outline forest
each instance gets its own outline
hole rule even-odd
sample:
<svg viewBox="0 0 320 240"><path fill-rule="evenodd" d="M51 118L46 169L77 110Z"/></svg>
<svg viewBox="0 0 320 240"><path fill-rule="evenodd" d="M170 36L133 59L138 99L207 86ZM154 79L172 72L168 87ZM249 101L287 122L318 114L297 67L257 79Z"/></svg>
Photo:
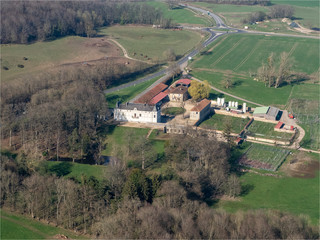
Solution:
<svg viewBox="0 0 320 240"><path fill-rule="evenodd" d="M97 35L99 27L115 24L160 24L166 27L170 27L170 20L162 18L161 12L150 6L142 3L141 4L119 1L115 2L109 1L106 2L100 1L6 1L1 3L1 43L27 43L35 41L49 40L68 35L74 35L90 37Z"/></svg>
<svg viewBox="0 0 320 240"><path fill-rule="evenodd" d="M46 222L84 233L93 238L109 239L120 238L135 238L154 239L159 238L226 239L230 238L271 239L318 239L319 235L315 226L310 225L308 219L276 211L258 211L238 212L233 214L218 210L209 207L216 198L222 194L230 196L237 196L241 190L239 180L229 162L230 148L227 143L219 142L213 137L208 140L208 136L200 132L189 132L183 139L172 137L165 149L165 158L170 167L166 172L160 175L147 173L139 168L128 168L124 160L118 158L111 161L109 165L110 171L104 175L100 181L93 177L81 177L81 180L69 179L59 176L43 162L33 169L26 164L26 159L8 154L3 156L3 166L1 170L1 206ZM146 151L133 152L129 154L136 156L137 161L141 160L141 152L148 152ZM67 168L67 162L61 162L61 168ZM148 161L155 161L150 157Z"/></svg>

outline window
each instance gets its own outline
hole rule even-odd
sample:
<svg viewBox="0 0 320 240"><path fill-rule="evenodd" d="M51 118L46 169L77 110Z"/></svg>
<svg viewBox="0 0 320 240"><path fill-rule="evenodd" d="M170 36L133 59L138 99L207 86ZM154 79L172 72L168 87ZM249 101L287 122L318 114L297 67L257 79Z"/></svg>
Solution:
<svg viewBox="0 0 320 240"><path fill-rule="evenodd" d="M195 113L198 114L198 112Z"/></svg>
<svg viewBox="0 0 320 240"><path fill-rule="evenodd" d="M138 115L141 117L141 114Z"/></svg>
<svg viewBox="0 0 320 240"><path fill-rule="evenodd" d="M154 118L156 118L156 115L154 115Z"/></svg>

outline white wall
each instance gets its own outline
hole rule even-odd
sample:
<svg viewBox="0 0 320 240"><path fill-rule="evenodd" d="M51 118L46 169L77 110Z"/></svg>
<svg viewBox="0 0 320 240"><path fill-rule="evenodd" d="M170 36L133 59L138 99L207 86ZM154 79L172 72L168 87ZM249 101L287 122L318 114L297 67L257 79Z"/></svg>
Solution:
<svg viewBox="0 0 320 240"><path fill-rule="evenodd" d="M114 115L114 119L118 121L138 122L142 122L146 123L150 122L154 123L161 122L161 115L160 111L145 111L133 110L119 109L115 109Z"/></svg>

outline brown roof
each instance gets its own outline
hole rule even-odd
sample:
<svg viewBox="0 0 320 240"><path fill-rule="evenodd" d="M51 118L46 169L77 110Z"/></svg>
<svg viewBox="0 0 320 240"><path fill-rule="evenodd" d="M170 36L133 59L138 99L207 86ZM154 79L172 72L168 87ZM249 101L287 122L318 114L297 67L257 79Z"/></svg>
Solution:
<svg viewBox="0 0 320 240"><path fill-rule="evenodd" d="M183 86L179 86L175 88L170 91L170 93L177 94L183 94L187 92L188 91L188 87Z"/></svg>
<svg viewBox="0 0 320 240"><path fill-rule="evenodd" d="M205 107L211 103L211 101L207 99L204 99L194 107L191 109L191 111L195 111L199 112L203 110Z"/></svg>
<svg viewBox="0 0 320 240"><path fill-rule="evenodd" d="M161 83L157 85L149 91L143 95L135 101L133 102L136 103L149 103L152 99L153 98L157 95L164 90L168 88L168 85Z"/></svg>

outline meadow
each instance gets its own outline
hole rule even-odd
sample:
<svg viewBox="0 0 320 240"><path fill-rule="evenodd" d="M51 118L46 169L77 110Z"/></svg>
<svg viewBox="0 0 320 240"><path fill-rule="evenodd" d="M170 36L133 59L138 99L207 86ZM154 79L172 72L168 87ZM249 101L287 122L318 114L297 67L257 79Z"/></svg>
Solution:
<svg viewBox="0 0 320 240"><path fill-rule="evenodd" d="M213 207L218 208L222 208L230 212L235 212L241 210L245 211L253 209L268 209L285 211L297 215L307 215L315 226L319 223L319 172L318 170L315 178L301 178L285 177L263 176L253 173L245 173L240 178L242 185L243 191L242 195L239 199L230 201L226 200L221 200Z"/></svg>
<svg viewBox="0 0 320 240"><path fill-rule="evenodd" d="M3 239L53 239L54 236L58 234L63 234L69 238L76 239L89 239L84 236L80 236L75 234L71 231L70 231L57 227L42 223L29 217L17 214L1 209L0 211L1 217L1 229L0 238Z"/></svg>
<svg viewBox="0 0 320 240"><path fill-rule="evenodd" d="M200 15L191 11L188 9L180 6L176 6L172 9L168 9L168 4L167 4L163 2L154 1L150 2L147 2L147 4L152 6L160 10L163 14L164 18L171 19L176 23L181 24L189 24L203 26L209 26L213 23L207 18L203 17Z"/></svg>
<svg viewBox="0 0 320 240"><path fill-rule="evenodd" d="M156 81L163 76L159 76L161 77L154 78L145 82L137 84L134 86L128 87L124 89L111 93L105 95L107 103L109 108L114 108L116 104L117 101L123 102L121 103L127 102L142 92L150 86Z"/></svg>
<svg viewBox="0 0 320 240"><path fill-rule="evenodd" d="M1 77L3 81L9 80L25 74L36 73L40 72L44 70L49 70L64 64L68 64L91 61L109 56L121 56L122 52L112 43L105 41L101 41L102 38L89 38L74 36L70 36L50 41L39 42L28 44L7 44L1 45L1 64L3 69L1 69ZM17 66L23 64L23 68ZM4 70L5 66L9 70Z"/></svg>
<svg viewBox="0 0 320 240"><path fill-rule="evenodd" d="M114 26L106 28L102 28L99 33L109 37L113 38L121 44L127 51L130 56L134 58L142 60L147 60L149 57L152 62L162 61L166 59L164 52L169 49L173 49L175 53L178 58L182 56L196 45L201 41L203 36L199 33L194 31L182 30L176 30L156 29L149 26L132 26Z"/></svg>

